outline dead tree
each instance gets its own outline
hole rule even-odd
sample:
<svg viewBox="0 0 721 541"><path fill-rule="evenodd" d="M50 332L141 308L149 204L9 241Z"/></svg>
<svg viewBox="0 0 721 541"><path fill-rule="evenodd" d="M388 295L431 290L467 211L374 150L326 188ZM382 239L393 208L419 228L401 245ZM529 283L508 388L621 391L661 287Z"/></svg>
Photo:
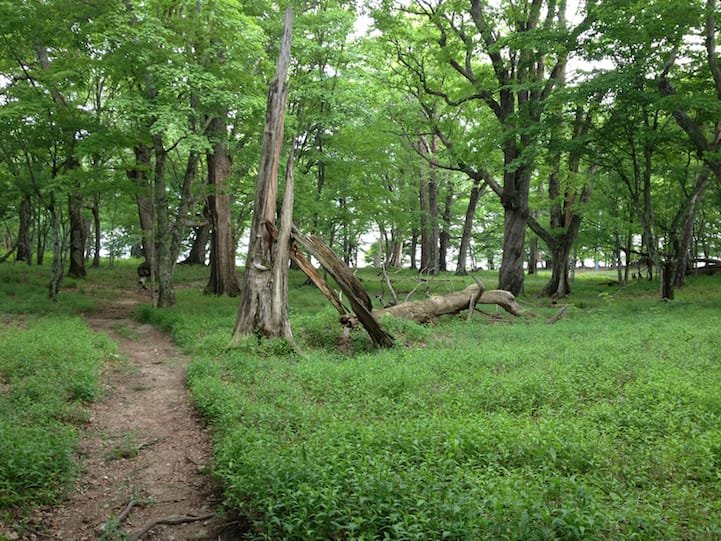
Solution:
<svg viewBox="0 0 721 541"><path fill-rule="evenodd" d="M293 201L292 151L286 173L286 186L279 232L275 231L278 184L278 170L283 141L285 112L288 92L287 77L290 60L292 9L288 8L285 14L285 24L275 76L268 91L266 119L255 198L254 211L250 235L248 253L241 292L241 301L233 333L234 339L255 333L268 337L292 337L287 314L287 283L289 242Z"/></svg>

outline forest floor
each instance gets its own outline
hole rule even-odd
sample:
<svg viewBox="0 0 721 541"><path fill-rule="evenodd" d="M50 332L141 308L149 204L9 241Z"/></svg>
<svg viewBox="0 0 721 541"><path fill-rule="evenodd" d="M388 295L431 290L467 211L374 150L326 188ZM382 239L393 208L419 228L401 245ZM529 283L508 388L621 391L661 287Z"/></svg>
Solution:
<svg viewBox="0 0 721 541"><path fill-rule="evenodd" d="M217 514L219 500L207 471L211 455L210 437L193 408L185 383L185 370L189 360L173 344L168 336L151 326L132 320L132 313L138 303L148 303L148 299L137 291L125 291L114 300L101 301L95 311L85 319L93 330L107 334L118 343L119 359L105 371L103 397L94 404L79 447L80 474L73 491L63 506L41 510L38 515L35 531L43 532L37 538L79 541L99 539L107 541L126 539L168 540L237 539L236 525Z"/></svg>

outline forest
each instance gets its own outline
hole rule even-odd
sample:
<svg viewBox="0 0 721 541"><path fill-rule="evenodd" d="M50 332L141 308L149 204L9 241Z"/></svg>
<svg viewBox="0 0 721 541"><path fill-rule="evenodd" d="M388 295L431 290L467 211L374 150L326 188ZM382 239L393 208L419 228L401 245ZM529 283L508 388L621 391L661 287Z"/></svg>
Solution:
<svg viewBox="0 0 721 541"><path fill-rule="evenodd" d="M721 3L711 0L0 0L0 440L0 539L517 539L712 539L721 537L721 186ZM196 508L163 507L164 494L136 474L140 460L156 475L178 447L188 486L210 485L208 497L188 496ZM201 436L153 432L149 425L105 425L100 413L125 410ZM189 406L166 420L164 380ZM83 519L73 510L83 499L105 503ZM112 492L93 492L91 476L115 480Z"/></svg>

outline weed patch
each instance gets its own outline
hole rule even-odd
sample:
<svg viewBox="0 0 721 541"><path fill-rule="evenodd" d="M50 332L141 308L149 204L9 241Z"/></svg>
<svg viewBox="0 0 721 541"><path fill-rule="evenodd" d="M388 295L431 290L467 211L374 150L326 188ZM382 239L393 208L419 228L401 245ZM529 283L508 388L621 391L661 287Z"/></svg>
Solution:
<svg viewBox="0 0 721 541"><path fill-rule="evenodd" d="M114 350L112 344L105 338L89 331L81 320L64 316L53 316L26 320L23 326L5 326L0 329L0 442L0 515L26 509L31 505L56 502L75 472L74 449L77 439L77 426L86 420L87 416L84 406L99 394L98 376L103 358Z"/></svg>

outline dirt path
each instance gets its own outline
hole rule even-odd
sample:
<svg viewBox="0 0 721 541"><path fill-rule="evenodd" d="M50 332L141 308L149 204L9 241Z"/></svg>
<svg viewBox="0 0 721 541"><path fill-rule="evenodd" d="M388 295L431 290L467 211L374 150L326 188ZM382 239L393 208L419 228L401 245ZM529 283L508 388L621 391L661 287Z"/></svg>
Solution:
<svg viewBox="0 0 721 541"><path fill-rule="evenodd" d="M167 336L150 326L137 323L130 316L137 302L148 302L136 293L129 293L117 302L101 307L86 320L93 330L106 333L119 344L119 360L108 369L104 380L105 390L103 398L93 406L89 423L84 432L79 451L82 471L75 488L65 505L41 513L37 524L43 538L77 541L101 539L108 541L131 539L154 520L175 518L204 519L172 525L157 525L141 537L146 540L238 539L240 535L231 522L216 515L217 498L205 470L210 458L210 442L190 403L185 383L185 369L189 360L178 351Z"/></svg>

